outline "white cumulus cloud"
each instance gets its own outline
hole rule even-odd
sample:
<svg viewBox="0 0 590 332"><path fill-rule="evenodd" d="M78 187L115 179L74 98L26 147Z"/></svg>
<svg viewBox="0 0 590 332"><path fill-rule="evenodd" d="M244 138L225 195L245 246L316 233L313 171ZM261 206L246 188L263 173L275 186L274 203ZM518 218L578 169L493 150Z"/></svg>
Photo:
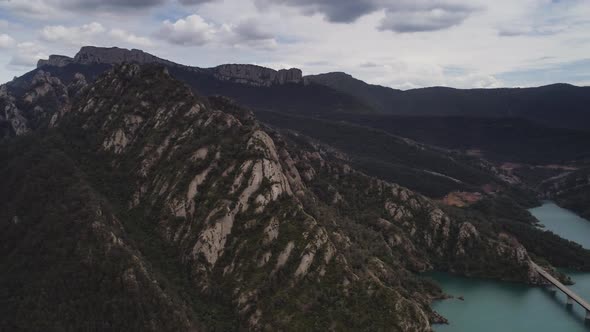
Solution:
<svg viewBox="0 0 590 332"><path fill-rule="evenodd" d="M27 68L34 67L39 59L47 58L48 56L44 51L39 45L33 42L24 42L16 44L16 51L13 55L8 65L8 67L12 69Z"/></svg>
<svg viewBox="0 0 590 332"><path fill-rule="evenodd" d="M61 42L74 45L80 45L91 44L96 36L102 33L106 30L100 23L92 22L92 23L79 26L75 26L67 27L62 25L48 26L44 27L41 31L41 38L46 41L53 42Z"/></svg>
<svg viewBox="0 0 590 332"><path fill-rule="evenodd" d="M158 37L166 40L171 43L181 45L194 45L198 46L203 45L213 40L213 38L216 33L216 29L214 25L205 21L202 17L196 14L193 14L173 22L168 20L164 21L162 26L157 33Z"/></svg>
<svg viewBox="0 0 590 332"><path fill-rule="evenodd" d="M173 22L167 20L163 22L161 27L156 34L159 38L167 41L172 44L190 46L200 46L211 43L228 46L257 48L266 49L275 47L277 44L273 34L259 25L257 21L250 19L242 20L235 24L217 24L207 21L197 14L193 14Z"/></svg>
<svg viewBox="0 0 590 332"><path fill-rule="evenodd" d="M134 45L141 46L152 46L153 44L149 38L145 37L138 36L134 34L124 30L115 28L110 30L109 35L114 38L123 42Z"/></svg>
<svg viewBox="0 0 590 332"><path fill-rule="evenodd" d="M15 41L12 37L6 34L0 34L0 49L5 48L10 48L14 46L16 42Z"/></svg>
<svg viewBox="0 0 590 332"><path fill-rule="evenodd" d="M42 40L50 42L56 42L68 45L78 46L87 45L105 45L113 43L120 43L126 45L146 47L153 45L152 41L146 37L140 36L126 30L120 28L106 29L101 23L94 22L78 26L71 26L67 27L62 25L51 26L47 26L42 29L40 34Z"/></svg>

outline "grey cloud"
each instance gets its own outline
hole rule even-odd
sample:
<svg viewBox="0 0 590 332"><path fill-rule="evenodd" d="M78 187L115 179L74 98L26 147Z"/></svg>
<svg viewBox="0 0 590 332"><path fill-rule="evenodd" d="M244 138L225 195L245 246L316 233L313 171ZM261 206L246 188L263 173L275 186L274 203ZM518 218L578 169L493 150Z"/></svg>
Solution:
<svg viewBox="0 0 590 332"><path fill-rule="evenodd" d="M378 7L371 1L347 0L341 0L335 5L330 1L324 1L324 3L316 4L315 8L311 6L310 10L324 13L329 20L333 22L343 23L355 21L357 19L362 16L378 9Z"/></svg>
<svg viewBox="0 0 590 332"><path fill-rule="evenodd" d="M266 7L272 5L285 5L302 9L303 13L307 15L312 15L318 13L325 15L326 19L332 22L345 23L349 23L354 21L360 17L375 11L379 9L379 0L256 0L256 2L259 6Z"/></svg>
<svg viewBox="0 0 590 332"><path fill-rule="evenodd" d="M453 3L453 0L415 0L411 1L407 0L399 0L397 1L393 1L385 2L388 4L383 6L383 7L396 12L410 12L429 11L437 9L448 11L472 11L479 8L466 1L461 2L456 0Z"/></svg>
<svg viewBox="0 0 590 332"><path fill-rule="evenodd" d="M431 31L445 29L461 23L479 8L471 5L449 0L255 0L258 5L264 7L279 4L300 8L304 14L309 15L320 13L324 15L328 21L340 23L350 23L365 15L378 11L384 10L387 14L380 26L380 30L389 30L402 33L409 32Z"/></svg>
<svg viewBox="0 0 590 332"><path fill-rule="evenodd" d="M398 11L394 11L388 10L379 28L382 30L389 30L401 33L433 31L446 29L460 24L474 12L475 8L464 6L450 6L439 5L429 8L421 9L413 11L404 10Z"/></svg>
<svg viewBox="0 0 590 332"><path fill-rule="evenodd" d="M119 11L123 11L128 14L136 11L140 11L162 5L168 3L178 2L184 5L197 5L209 2L219 1L221 0L0 0L0 7L23 15L43 17L50 17L59 13L63 10L78 12L98 11L111 12L115 13Z"/></svg>
<svg viewBox="0 0 590 332"><path fill-rule="evenodd" d="M165 3L178 1L180 3L184 5L198 5L211 2L219 1L221 0L57 0L63 7L67 7L75 9L140 9L149 8L161 5Z"/></svg>
<svg viewBox="0 0 590 332"><path fill-rule="evenodd" d="M46 17L56 13L56 4L52 3L48 0L47 1L23 0L19 1L5 0L0 0L0 8L3 12L16 13L20 15L36 17Z"/></svg>
<svg viewBox="0 0 590 332"><path fill-rule="evenodd" d="M218 1L216 0L178 0L181 4L186 5L198 5L210 2Z"/></svg>
<svg viewBox="0 0 590 332"><path fill-rule="evenodd" d="M83 9L81 10L90 9L139 9L148 8L163 4L167 0L126 0L122 1L118 0L61 0L57 2L61 7L71 9Z"/></svg>
<svg viewBox="0 0 590 332"><path fill-rule="evenodd" d="M256 21L251 19L252 20L247 20L242 22L238 24L232 29L234 33L244 40L260 40L271 39L275 36L271 33L262 29Z"/></svg>
<svg viewBox="0 0 590 332"><path fill-rule="evenodd" d="M259 25L258 21L251 19L242 21L235 25L229 24L218 24L204 20L201 16L194 14L174 21L165 20L155 36L172 44L187 46L202 46L208 44L255 48L262 49L273 49L278 43L273 34Z"/></svg>
<svg viewBox="0 0 590 332"><path fill-rule="evenodd" d="M275 38L275 35L263 26L256 20L252 19L248 19L240 22L235 25L226 26L224 33L221 33L217 36L218 42L236 47L246 47L254 49L261 49L270 50L275 48L279 44Z"/></svg>

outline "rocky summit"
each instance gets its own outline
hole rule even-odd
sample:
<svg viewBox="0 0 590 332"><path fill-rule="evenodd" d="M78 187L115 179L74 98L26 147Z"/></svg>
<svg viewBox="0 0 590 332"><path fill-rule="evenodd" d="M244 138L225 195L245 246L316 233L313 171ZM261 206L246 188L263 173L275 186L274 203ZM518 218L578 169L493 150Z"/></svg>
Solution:
<svg viewBox="0 0 590 332"><path fill-rule="evenodd" d="M259 86L268 86L276 84L280 85L288 83L302 83L303 81L302 70L294 68L290 69L284 69L277 71L271 69L253 65L228 64L216 67L212 69L217 79Z"/></svg>
<svg viewBox="0 0 590 332"><path fill-rule="evenodd" d="M72 58L61 55L52 55L46 60L39 60L37 66L39 68L47 65L52 66L63 67L71 63L86 64L94 64L98 63L109 64L119 64L125 62L132 62L141 64L146 63L159 63L169 65L175 65L173 62L159 58L155 56L137 49L130 50L116 47L107 48L90 46L86 46L81 48L79 52Z"/></svg>
<svg viewBox="0 0 590 332"><path fill-rule="evenodd" d="M259 66L246 64L228 64L219 66L212 68L201 68L184 66L155 56L137 49L130 50L116 47L109 48L89 46L84 46L80 50L73 58L61 55L52 55L47 59L38 60L37 68L43 68L44 66L59 67L64 67L70 64L80 64L84 65L99 64L105 64L114 65L124 63L134 63L141 64L156 63L165 65L171 67L183 67L190 70L199 72L208 73L220 80L255 86L265 86L280 85L290 83L303 83L303 78L302 71L296 68L276 70Z"/></svg>

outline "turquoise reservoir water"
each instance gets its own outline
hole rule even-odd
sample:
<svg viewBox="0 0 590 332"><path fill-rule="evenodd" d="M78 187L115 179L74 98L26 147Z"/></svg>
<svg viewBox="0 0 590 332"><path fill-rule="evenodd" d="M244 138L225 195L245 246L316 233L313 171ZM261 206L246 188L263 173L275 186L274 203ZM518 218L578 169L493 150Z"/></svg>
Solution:
<svg viewBox="0 0 590 332"><path fill-rule="evenodd" d="M537 332L554 331L565 332L590 331L590 327L584 324L584 310L575 303L572 309L565 309L566 296L559 291L554 295L542 288L504 282L457 277L442 273L435 273L430 276L438 281L446 292L456 297L463 296L465 300L451 299L434 303L432 307L450 321L450 325L435 325L436 332L491 332L504 331L525 332L532 331ZM590 249L590 222L550 202L546 202L540 207L529 210L546 228L563 237L577 242ZM568 273L576 284L570 287L586 300L590 300L590 273Z"/></svg>
<svg viewBox="0 0 590 332"><path fill-rule="evenodd" d="M578 243L584 247L590 249L590 222L583 218L568 210L561 208L552 202L545 202L542 206L535 208L529 210L547 229L564 238Z"/></svg>

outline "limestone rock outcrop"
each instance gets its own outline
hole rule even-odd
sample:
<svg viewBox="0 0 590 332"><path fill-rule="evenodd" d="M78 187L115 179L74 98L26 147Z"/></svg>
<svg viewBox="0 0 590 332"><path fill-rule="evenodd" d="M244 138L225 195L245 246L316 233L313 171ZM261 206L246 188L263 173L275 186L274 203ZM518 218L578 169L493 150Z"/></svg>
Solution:
<svg viewBox="0 0 590 332"><path fill-rule="evenodd" d="M84 76L77 73L68 87L58 78L53 76L48 72L40 69L24 83L13 81L0 86L0 121L8 124L0 129L0 136L8 137L24 135L37 128L43 128L51 125L52 119L59 113L68 112L70 105L70 98L76 95L86 84Z"/></svg>
<svg viewBox="0 0 590 332"><path fill-rule="evenodd" d="M85 65L100 64L114 65L124 63L149 64L161 64L170 67L182 67L186 69L210 75L219 80L255 86L265 86L280 85L292 83L299 84L303 84L303 78L302 71L296 68L276 70L259 66L246 64L227 64L212 68L201 68L184 66L158 57L137 49L127 49L115 47L110 48L89 46L84 46L80 50L73 58L61 55L52 55L47 59L38 60L37 69L46 66L64 67L72 63Z"/></svg>
<svg viewBox="0 0 590 332"><path fill-rule="evenodd" d="M47 65L50 66L63 67L67 65L75 62L73 58L67 56L61 55L50 55L48 59L42 59L38 60L37 67L38 68L40 68Z"/></svg>
<svg viewBox="0 0 590 332"><path fill-rule="evenodd" d="M80 50L73 58L61 55L50 55L47 60L43 59L39 60L37 66L39 68L47 65L52 66L63 67L69 64L75 63L82 64L119 64L125 62L131 62L141 64L156 63L173 66L179 66L179 65L167 60L162 59L138 49L131 49L131 50L115 47L107 48L103 47L85 46L80 49Z"/></svg>
<svg viewBox="0 0 590 332"><path fill-rule="evenodd" d="M288 69L282 69L278 71L272 69L254 65L240 64L228 64L209 69L217 79L250 85L259 86L263 86L280 85L290 83L303 83L302 71L296 68Z"/></svg>
<svg viewBox="0 0 590 332"><path fill-rule="evenodd" d="M141 64L154 63L177 66L177 64L167 60L162 59L138 49L131 49L131 50L115 47L109 48L86 46L81 48L79 52L75 55L74 60L76 63L85 64L101 63L106 64L119 64L124 62L128 62Z"/></svg>

